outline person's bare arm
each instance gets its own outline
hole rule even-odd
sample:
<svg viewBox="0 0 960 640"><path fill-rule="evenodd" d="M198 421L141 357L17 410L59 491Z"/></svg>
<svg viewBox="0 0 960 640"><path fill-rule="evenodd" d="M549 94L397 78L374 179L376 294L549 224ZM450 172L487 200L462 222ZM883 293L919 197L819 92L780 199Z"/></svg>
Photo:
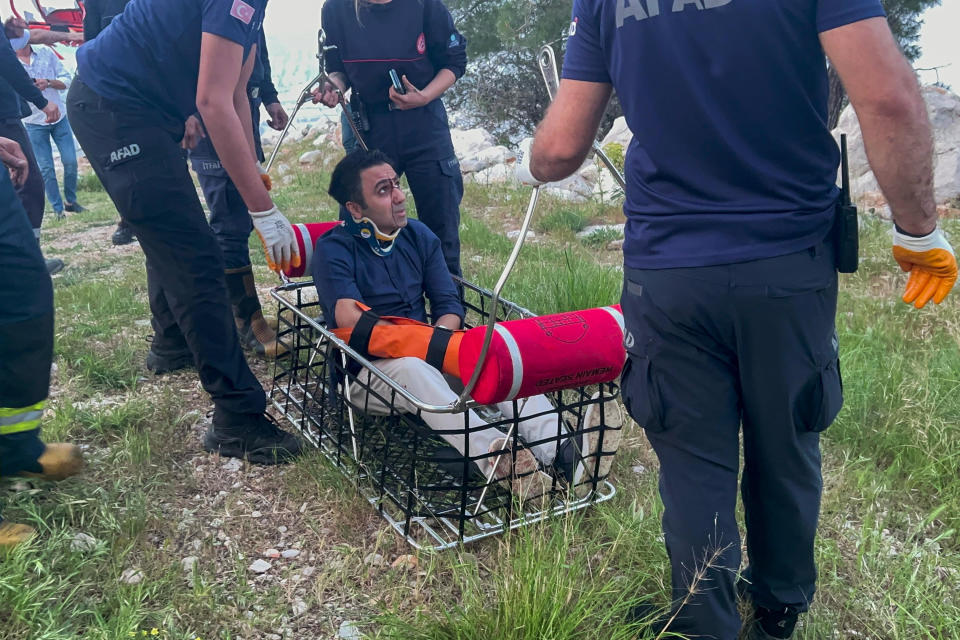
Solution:
<svg viewBox="0 0 960 640"><path fill-rule="evenodd" d="M0 137L0 161L9 171L14 186L18 187L24 184L29 173L29 166L24 154L20 146L16 141L4 137Z"/></svg>
<svg viewBox="0 0 960 640"><path fill-rule="evenodd" d="M821 33L823 48L840 77L858 117L869 163L888 202L896 224L911 235L926 235L935 229L937 221L932 179L933 139L927 112L914 72L900 51L884 18L872 18Z"/></svg>
<svg viewBox="0 0 960 640"><path fill-rule="evenodd" d="M357 323L364 312L357 300L349 298L341 298L337 300L334 312L337 327L343 329L353 328ZM393 323L383 320L378 320L377 326L393 324Z"/></svg>
<svg viewBox="0 0 960 640"><path fill-rule="evenodd" d="M247 86L256 62L256 49L257 45L253 45L242 70L240 78L233 95L234 106L239 118L248 143L252 161L257 165L259 161L257 156L253 131L252 114L248 95Z"/></svg>
<svg viewBox="0 0 960 640"><path fill-rule="evenodd" d="M461 319L459 315L451 313L442 316L435 322L435 326L441 327L455 331L460 329L461 325Z"/></svg>
<svg viewBox="0 0 960 640"><path fill-rule="evenodd" d="M202 33L201 52L196 104L205 126L224 167L239 191L249 210L254 211L267 211L273 208L273 203L260 177L253 151L252 128L250 110L246 102L246 84L252 71L255 59L252 53L244 63L242 46L222 37L208 33Z"/></svg>
<svg viewBox="0 0 960 640"><path fill-rule="evenodd" d="M34 45L51 45L59 43L80 44L84 41L84 37L83 33L79 33L60 31L37 29L31 29L30 32L29 44Z"/></svg>
<svg viewBox="0 0 960 640"><path fill-rule="evenodd" d="M612 90L611 84L562 79L556 97L537 129L531 151L530 168L534 177L543 182L557 181L567 177L579 169L591 148Z"/></svg>

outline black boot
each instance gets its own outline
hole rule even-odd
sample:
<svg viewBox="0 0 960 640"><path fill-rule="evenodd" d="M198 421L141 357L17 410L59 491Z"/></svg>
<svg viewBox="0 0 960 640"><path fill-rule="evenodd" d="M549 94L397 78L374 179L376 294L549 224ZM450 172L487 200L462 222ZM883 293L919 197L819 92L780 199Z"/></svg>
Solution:
<svg viewBox="0 0 960 640"><path fill-rule="evenodd" d="M301 452L301 443L295 436L279 428L273 418L267 414L235 414L219 409L215 411L212 425L205 435L203 445L205 450L212 453L218 453L222 456L245 459L252 463L269 465L289 462Z"/></svg>
<svg viewBox="0 0 960 640"><path fill-rule="evenodd" d="M782 640L791 638L798 619L798 614L788 609L784 611L775 611L756 606L753 620L747 635L747 640Z"/></svg>
<svg viewBox="0 0 960 640"><path fill-rule="evenodd" d="M113 245L120 246L132 243L135 239L135 233L131 227L121 222L117 227L112 236L111 240Z"/></svg>
<svg viewBox="0 0 960 640"><path fill-rule="evenodd" d="M240 342L243 348L252 351L258 355L270 358L275 358L287 350L278 342L276 332L269 325L263 316L262 309L256 290L252 266L248 266L226 270L225 274L228 292L233 310Z"/></svg>
<svg viewBox="0 0 960 640"><path fill-rule="evenodd" d="M155 334L151 342L151 347L146 358L146 368L158 376L194 366L194 360L193 355L186 343L178 344L170 344L162 340Z"/></svg>

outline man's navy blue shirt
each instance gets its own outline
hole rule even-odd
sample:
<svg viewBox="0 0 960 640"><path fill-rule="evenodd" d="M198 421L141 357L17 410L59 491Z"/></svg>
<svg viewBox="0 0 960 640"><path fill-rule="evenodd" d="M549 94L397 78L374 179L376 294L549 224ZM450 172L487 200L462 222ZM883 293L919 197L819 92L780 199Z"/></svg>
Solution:
<svg viewBox="0 0 960 640"><path fill-rule="evenodd" d="M373 105L386 105L389 101L390 80L388 73L392 67L401 76L406 75L413 85L421 89L431 82L441 69L449 69L458 78L463 75L466 65L466 39L457 31L449 12L440 0L393 0L384 4L365 4L361 6L358 19L354 0L327 0L322 7L322 24L326 33L328 45L337 45L326 54L326 71L345 73L364 102Z"/></svg>
<svg viewBox="0 0 960 640"><path fill-rule="evenodd" d="M115 104L136 109L146 109L165 113L181 122L197 111L196 100L200 55L201 33L210 33L242 45L245 59L251 48L259 39L266 0L132 0L118 16L92 41L81 46L77 54L79 78L98 94Z"/></svg>
<svg viewBox="0 0 960 640"><path fill-rule="evenodd" d="M575 0L562 77L587 82L613 83L633 137L626 154L625 265L635 268L691 267L733 263L782 255L808 248L825 239L834 221L839 150L827 127L828 82L819 33L857 21L884 15L880 0Z"/></svg>
<svg viewBox="0 0 960 640"><path fill-rule="evenodd" d="M355 299L369 306L378 315L400 316L424 322L428 322L424 295L429 300L431 314L435 320L446 314L455 314L463 318L464 311L457 291L444 260L439 239L428 227L416 220L409 220L396 239L394 249L387 256L379 256L372 251L366 240L354 236L342 226L336 227L318 239L315 248L312 267L312 273L327 324L331 328L336 328L335 311L337 301L341 299Z"/></svg>

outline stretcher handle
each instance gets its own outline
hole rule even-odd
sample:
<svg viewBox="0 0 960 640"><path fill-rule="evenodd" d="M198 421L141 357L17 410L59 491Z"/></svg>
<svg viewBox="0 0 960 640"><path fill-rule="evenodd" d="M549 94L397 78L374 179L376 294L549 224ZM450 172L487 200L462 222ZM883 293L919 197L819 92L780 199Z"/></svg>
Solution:
<svg viewBox="0 0 960 640"><path fill-rule="evenodd" d="M492 291L490 312L484 339L477 363L473 372L463 391L454 405L454 410L459 411L466 407L471 393L477 383L488 353L497 320L497 313L500 300L500 294L515 265L525 240L539 196L540 187L536 185L533 189L526 213L523 220L517 240L501 275Z"/></svg>
<svg viewBox="0 0 960 640"><path fill-rule="evenodd" d="M542 46L538 53L538 65L544 80L549 97L552 103L559 87L559 78L555 54L551 44ZM622 189L626 189L624 176L604 151L598 140L593 140L592 147L594 154L598 157L615 179Z"/></svg>
<svg viewBox="0 0 960 640"><path fill-rule="evenodd" d="M329 82L334 86L340 107L346 112L347 108L345 97L337 85L330 80L325 68L325 54L327 50L338 48L334 45L325 45L326 39L324 31L321 27L318 31L318 51L317 56L319 64L319 72L304 88L301 92L293 111L290 116L265 166L265 170L269 172L284 140L298 112L303 105L312 98L312 89L316 86L322 87L325 82ZM352 118L347 117L348 123L358 143L365 150L369 150Z"/></svg>
<svg viewBox="0 0 960 640"><path fill-rule="evenodd" d="M269 172L272 166L282 144L299 110L312 96L312 88L321 81L322 75L318 74L302 90L295 106L289 117L286 125L282 131L280 136L265 166L265 170Z"/></svg>

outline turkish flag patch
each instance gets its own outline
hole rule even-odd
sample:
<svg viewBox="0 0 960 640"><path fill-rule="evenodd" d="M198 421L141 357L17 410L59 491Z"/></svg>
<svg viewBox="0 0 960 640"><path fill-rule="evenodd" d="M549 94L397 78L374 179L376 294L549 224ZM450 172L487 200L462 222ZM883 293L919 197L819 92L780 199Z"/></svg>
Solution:
<svg viewBox="0 0 960 640"><path fill-rule="evenodd" d="M253 18L256 10L249 4L241 0L234 0L233 4L230 11L230 15L240 20L245 24L249 24Z"/></svg>

